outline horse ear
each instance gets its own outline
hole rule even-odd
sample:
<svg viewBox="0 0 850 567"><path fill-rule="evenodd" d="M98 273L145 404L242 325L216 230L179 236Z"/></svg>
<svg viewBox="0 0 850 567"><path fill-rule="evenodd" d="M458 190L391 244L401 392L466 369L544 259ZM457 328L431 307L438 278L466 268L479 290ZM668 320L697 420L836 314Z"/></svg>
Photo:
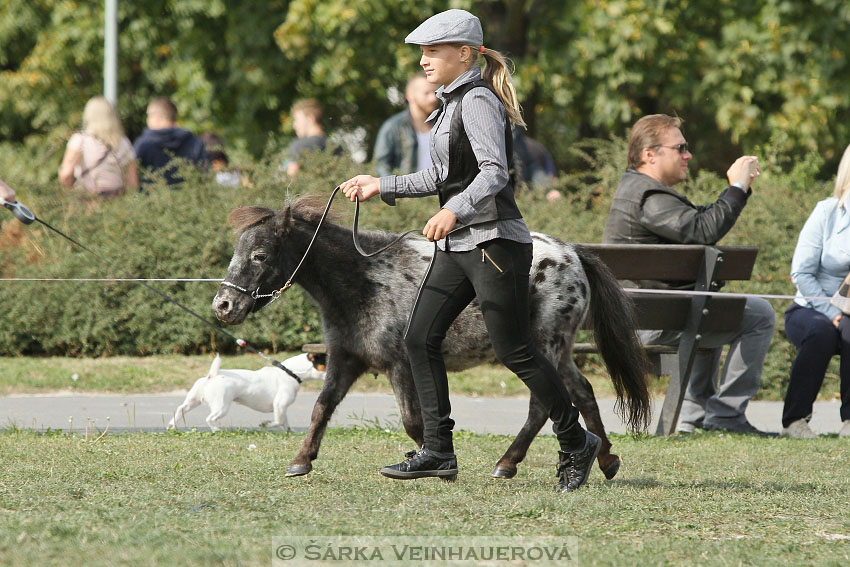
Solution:
<svg viewBox="0 0 850 567"><path fill-rule="evenodd" d="M292 224L292 215L290 206L287 206L283 211L276 214L274 219L275 225L275 232L279 237L288 234Z"/></svg>

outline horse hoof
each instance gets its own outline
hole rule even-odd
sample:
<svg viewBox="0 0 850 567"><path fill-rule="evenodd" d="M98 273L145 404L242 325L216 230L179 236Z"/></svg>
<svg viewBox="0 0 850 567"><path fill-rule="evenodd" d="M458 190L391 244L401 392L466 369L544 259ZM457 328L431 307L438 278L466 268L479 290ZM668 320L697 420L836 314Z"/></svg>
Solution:
<svg viewBox="0 0 850 567"><path fill-rule="evenodd" d="M612 463L602 470L603 473L606 479L609 480L613 479L617 473L619 469L621 464L621 460L617 456Z"/></svg>
<svg viewBox="0 0 850 567"><path fill-rule="evenodd" d="M497 465L491 474L492 478L503 479L510 479L514 477L517 472L516 468L509 468Z"/></svg>
<svg viewBox="0 0 850 567"><path fill-rule="evenodd" d="M290 466L285 475L285 477L293 477L302 476L307 474L311 472L312 468L311 464L303 465L298 465L294 464Z"/></svg>

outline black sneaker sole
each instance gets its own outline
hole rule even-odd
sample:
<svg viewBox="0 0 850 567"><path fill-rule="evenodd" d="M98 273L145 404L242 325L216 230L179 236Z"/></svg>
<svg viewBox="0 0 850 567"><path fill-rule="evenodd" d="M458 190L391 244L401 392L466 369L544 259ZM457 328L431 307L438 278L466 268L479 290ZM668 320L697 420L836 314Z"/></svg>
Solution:
<svg viewBox="0 0 850 567"><path fill-rule="evenodd" d="M380 474L391 479L404 480L409 480L413 479L434 477L449 481L455 481L459 470L457 469L434 470L420 471L415 471L405 472L396 470L389 467L385 467L380 470Z"/></svg>

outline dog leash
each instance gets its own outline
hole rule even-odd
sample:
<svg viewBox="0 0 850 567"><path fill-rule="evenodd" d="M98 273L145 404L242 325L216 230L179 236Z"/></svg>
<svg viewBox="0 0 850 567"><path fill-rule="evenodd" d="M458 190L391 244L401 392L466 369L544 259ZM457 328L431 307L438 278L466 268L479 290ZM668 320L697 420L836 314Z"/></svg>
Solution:
<svg viewBox="0 0 850 567"><path fill-rule="evenodd" d="M303 380L279 361L270 357L250 344L246 341L203 317L171 296L157 289L140 279L136 278L124 270L120 270L131 280L138 283L167 301L173 304L216 331L233 339L237 345L254 354L258 355L272 365L282 370L295 379L300 384ZM17 201L12 203L0 198L0 204L10 210L14 216L24 224L31 224L36 221L80 248L88 252L106 264L107 259L37 216L21 203Z"/></svg>

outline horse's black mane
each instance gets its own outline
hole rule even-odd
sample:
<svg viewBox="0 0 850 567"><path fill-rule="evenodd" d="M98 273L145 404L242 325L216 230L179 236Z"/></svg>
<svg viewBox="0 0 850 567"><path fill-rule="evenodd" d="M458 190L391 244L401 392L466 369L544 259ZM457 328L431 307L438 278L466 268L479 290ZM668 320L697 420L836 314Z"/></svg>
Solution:
<svg viewBox="0 0 850 567"><path fill-rule="evenodd" d="M263 206L244 206L233 210L229 216L228 221L236 234L240 234L254 225L262 223L280 212ZM297 199L293 202L289 202L282 211L286 215L291 214L311 223L318 223L326 205L325 196L308 194ZM334 220L340 216L329 212L328 220Z"/></svg>

